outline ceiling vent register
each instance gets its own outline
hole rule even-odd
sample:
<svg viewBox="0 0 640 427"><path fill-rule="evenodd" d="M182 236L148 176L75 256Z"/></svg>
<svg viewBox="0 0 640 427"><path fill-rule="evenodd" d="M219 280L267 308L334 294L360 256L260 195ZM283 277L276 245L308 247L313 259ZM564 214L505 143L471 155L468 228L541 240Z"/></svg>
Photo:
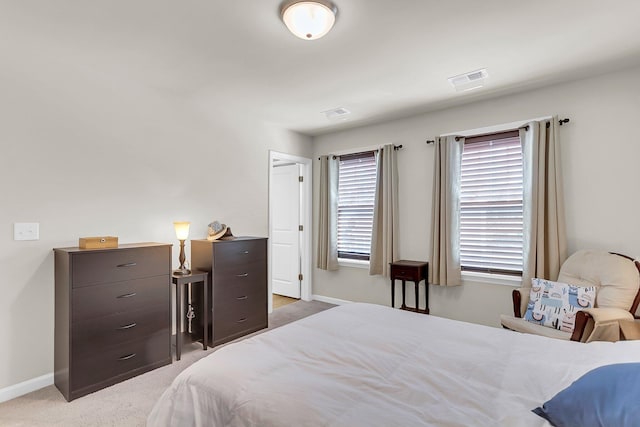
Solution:
<svg viewBox="0 0 640 427"><path fill-rule="evenodd" d="M489 77L488 73L486 69L477 70L455 76L448 78L448 80L453 87L458 91L466 91L476 89L484 86L485 79Z"/></svg>
<svg viewBox="0 0 640 427"><path fill-rule="evenodd" d="M321 113L324 113L328 119L345 119L347 115L351 114L351 112L345 108L341 107L333 109L324 111Z"/></svg>

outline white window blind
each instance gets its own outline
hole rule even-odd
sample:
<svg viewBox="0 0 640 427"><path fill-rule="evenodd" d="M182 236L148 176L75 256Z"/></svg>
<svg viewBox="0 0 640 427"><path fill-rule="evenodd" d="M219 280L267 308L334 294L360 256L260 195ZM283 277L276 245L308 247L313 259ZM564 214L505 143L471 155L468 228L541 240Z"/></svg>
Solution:
<svg viewBox="0 0 640 427"><path fill-rule="evenodd" d="M523 260L523 160L520 140L517 131L485 137L470 138L465 141L462 158L461 173L460 216L460 257L462 269L492 273L522 274Z"/></svg>
<svg viewBox="0 0 640 427"><path fill-rule="evenodd" d="M370 255L374 202L376 183L376 162L374 152L368 152L350 155L340 156L339 167L338 190L338 258L362 259L368 260Z"/></svg>

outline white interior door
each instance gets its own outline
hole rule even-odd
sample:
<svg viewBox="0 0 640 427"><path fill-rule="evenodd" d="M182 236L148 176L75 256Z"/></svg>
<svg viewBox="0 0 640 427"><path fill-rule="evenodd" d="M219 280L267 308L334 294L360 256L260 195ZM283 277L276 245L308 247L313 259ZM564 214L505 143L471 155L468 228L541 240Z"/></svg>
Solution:
<svg viewBox="0 0 640 427"><path fill-rule="evenodd" d="M271 243L272 265L272 289L273 293L294 298L300 298L300 232L299 227L300 223L300 184L299 180L300 172L298 164L289 164L287 165L274 165L272 176L272 234Z"/></svg>

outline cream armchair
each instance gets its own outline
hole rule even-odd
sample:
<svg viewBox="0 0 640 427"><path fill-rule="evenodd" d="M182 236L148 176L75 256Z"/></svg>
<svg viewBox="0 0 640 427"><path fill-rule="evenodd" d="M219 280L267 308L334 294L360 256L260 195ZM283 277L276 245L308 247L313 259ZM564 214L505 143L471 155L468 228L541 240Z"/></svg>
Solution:
<svg viewBox="0 0 640 427"><path fill-rule="evenodd" d="M563 263L557 281L576 286L596 286L596 298L595 307L577 312L573 334L526 321L523 317L528 305L531 286L517 289L512 292L514 312L514 316L501 315L501 324L505 328L520 332L529 333L567 340L586 342L595 341L615 341L619 339L619 320L633 319L640 300L640 263L622 255L600 251L581 250L573 254Z"/></svg>

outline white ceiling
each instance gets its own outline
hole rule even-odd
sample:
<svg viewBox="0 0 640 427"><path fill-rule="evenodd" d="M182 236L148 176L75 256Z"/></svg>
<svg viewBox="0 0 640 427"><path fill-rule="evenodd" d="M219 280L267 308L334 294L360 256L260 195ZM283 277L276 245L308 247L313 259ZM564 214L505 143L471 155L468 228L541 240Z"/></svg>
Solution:
<svg viewBox="0 0 640 427"><path fill-rule="evenodd" d="M2 62L15 59L18 51L36 48L51 52L71 52L78 64L101 73L127 76L153 88L193 100L213 114L255 115L273 124L312 135L347 127L398 117L640 64L640 0L547 0L529 1L507 0L392 0L334 0L340 12L334 29L324 38L312 42L299 39L290 34L278 17L279 0L0 0L0 36L3 46L13 48L13 56L0 55L0 67L10 65ZM458 93L447 83L447 77L486 67L491 75L483 89ZM341 106L353 112L346 120L329 120L320 112Z"/></svg>

